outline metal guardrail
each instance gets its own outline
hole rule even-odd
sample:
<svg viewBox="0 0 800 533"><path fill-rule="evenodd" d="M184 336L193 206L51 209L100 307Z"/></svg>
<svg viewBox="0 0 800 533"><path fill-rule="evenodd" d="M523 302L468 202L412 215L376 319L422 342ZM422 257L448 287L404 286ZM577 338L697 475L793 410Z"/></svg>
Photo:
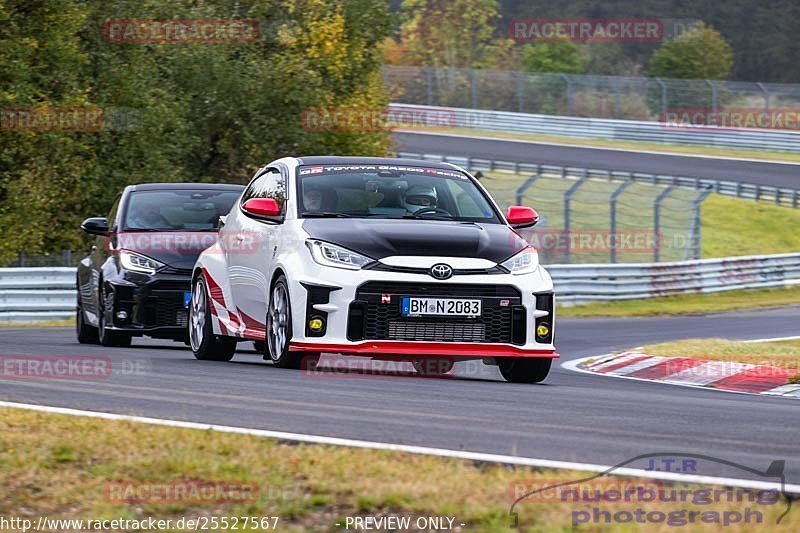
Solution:
<svg viewBox="0 0 800 533"><path fill-rule="evenodd" d="M588 139L600 139L743 148L800 152L800 132L758 129L752 130L723 128L711 126L678 126L657 122L544 115L487 110L392 103L389 107L395 119L402 124L427 124L481 130L505 132L515 134L535 134Z"/></svg>
<svg viewBox="0 0 800 533"><path fill-rule="evenodd" d="M648 298L681 294L694 294L746 289L760 289L800 284L800 253L641 264L616 264L550 265L546 267L554 280L558 303L570 305L597 301L609 301ZM75 268L0 268L0 322L15 322L68 319L74 316L76 301Z"/></svg>
<svg viewBox="0 0 800 533"><path fill-rule="evenodd" d="M743 289L760 289L800 284L800 253L790 254L740 257L664 263L591 265L551 265L547 267L555 283L558 303L571 305L596 301L629 300L683 294L708 293Z"/></svg>
<svg viewBox="0 0 800 533"><path fill-rule="evenodd" d="M534 177L540 174L557 175L567 178L578 179L584 175L594 178L623 181L627 180L647 184L688 188L696 190L707 190L714 193L745 199L770 202L780 205L796 208L800 207L800 190L731 181L677 176L602 170L500 161L462 156L445 156L434 154L424 154L405 152L397 152L399 157L451 163L473 171L481 171L490 172L494 171L507 172ZM518 201L533 182L528 179L516 193Z"/></svg>

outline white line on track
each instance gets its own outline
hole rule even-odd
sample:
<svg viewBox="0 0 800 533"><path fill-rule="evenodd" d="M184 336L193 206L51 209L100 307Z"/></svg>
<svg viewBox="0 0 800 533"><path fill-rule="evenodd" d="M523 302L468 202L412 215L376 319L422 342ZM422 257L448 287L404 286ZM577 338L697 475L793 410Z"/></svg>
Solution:
<svg viewBox="0 0 800 533"><path fill-rule="evenodd" d="M601 473L606 472L610 475L635 477L678 482L720 485L759 490L782 490L787 493L800 494L800 485L790 484L781 487L780 483L669 472L648 471L643 469L624 467L616 468L611 465L603 465L521 457L428 447L395 444L312 435L210 424L107 413L41 405L0 401L0 407L14 408L56 414L141 423L152 425L250 435L288 441L392 451L482 462L488 462L530 467L574 470Z"/></svg>
<svg viewBox="0 0 800 533"><path fill-rule="evenodd" d="M788 337L782 337L772 338L760 339L740 341L738 342L747 343L761 343L776 342L783 341L800 340L800 336L792 336Z"/></svg>
<svg viewBox="0 0 800 533"><path fill-rule="evenodd" d="M529 144L558 147L575 148L644 154L719 160L798 166L800 163L794 162L765 159L741 158L725 156L708 155L650 150L642 150L608 147L593 145L587 145L507 138L503 137L478 136L424 131L409 129L396 129L392 131L398 133L472 139L477 140L494 141Z"/></svg>

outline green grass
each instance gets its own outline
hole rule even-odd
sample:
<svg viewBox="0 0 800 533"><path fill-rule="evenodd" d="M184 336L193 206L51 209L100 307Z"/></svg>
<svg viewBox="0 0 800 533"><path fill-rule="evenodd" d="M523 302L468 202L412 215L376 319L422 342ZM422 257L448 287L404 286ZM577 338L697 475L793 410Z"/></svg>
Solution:
<svg viewBox="0 0 800 533"><path fill-rule="evenodd" d="M75 327L75 318L65 320L51 320L43 321L21 322L4 322L0 321L0 328L27 328L50 327Z"/></svg>
<svg viewBox="0 0 800 533"><path fill-rule="evenodd" d="M705 314L744 309L771 307L794 305L800 305L800 285L795 287L764 290L747 290L705 294L690 294L635 300L592 303L574 306L560 306L557 313L558 317L626 317L672 315Z"/></svg>
<svg viewBox="0 0 800 533"><path fill-rule="evenodd" d="M704 258L800 252L800 210L762 202L749 201L712 194L704 203L702 209L702 254Z"/></svg>
<svg viewBox="0 0 800 533"><path fill-rule="evenodd" d="M650 355L677 357L688 357L711 360L731 361L761 365L768 365L796 370L800 370L800 340L778 341L763 343L746 343L722 339L689 339L677 341L650 345L643 347L643 352Z"/></svg>
<svg viewBox="0 0 800 533"><path fill-rule="evenodd" d="M402 453L316 445L290 444L260 437L56 415L6 408L0 410L0 516L31 518L36 525L37 517L99 519L177 519L183 517L232 517L236 516L279 517L277 531L341 531L346 516L450 516L467 526L454 531L509 532L509 508L517 494L562 481L586 479L587 473L509 467ZM182 498L169 502L137 502L120 498L108 486L162 487L187 482L221 482L251 487L243 501L193 501ZM572 512L586 508L586 503L564 502L553 496L527 501L518 507L521 531L572 531ZM594 505L613 514L619 511L708 511L743 510L742 505L728 501L701 506L684 503L606 501ZM773 524L786 507L782 502L757 507L763 514L764 524ZM592 491L618 489L620 478L606 478L589 486ZM590 531L635 531L629 525L619 525L593 524ZM781 525L788 531L800 529L800 513L794 512ZM747 524L732 524L730 531L748 531ZM628 487L642 485L642 481L626 481Z"/></svg>
<svg viewBox="0 0 800 533"><path fill-rule="evenodd" d="M624 141L608 139L586 139L536 134L511 133L463 128L429 127L411 127L402 129L426 131L434 133L446 133L471 136L491 137L501 139L509 139L558 144L612 148L624 150L634 150L660 152L671 154L677 154L770 160L800 163L800 153L752 149L743 149L708 146L682 145L651 142Z"/></svg>

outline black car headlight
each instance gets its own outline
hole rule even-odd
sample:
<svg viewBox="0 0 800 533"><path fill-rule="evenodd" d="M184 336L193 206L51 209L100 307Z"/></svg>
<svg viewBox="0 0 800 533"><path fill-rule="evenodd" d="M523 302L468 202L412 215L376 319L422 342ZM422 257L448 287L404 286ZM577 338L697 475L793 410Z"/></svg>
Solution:
<svg viewBox="0 0 800 533"><path fill-rule="evenodd" d="M123 268L130 271L147 274L153 274L158 270L166 266L165 264L161 262L141 254L127 250L120 250L119 255L120 263Z"/></svg>

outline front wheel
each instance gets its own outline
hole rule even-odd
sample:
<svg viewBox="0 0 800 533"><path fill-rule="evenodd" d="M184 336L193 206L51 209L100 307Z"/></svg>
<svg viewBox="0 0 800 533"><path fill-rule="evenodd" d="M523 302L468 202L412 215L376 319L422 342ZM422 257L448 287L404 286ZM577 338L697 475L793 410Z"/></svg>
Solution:
<svg viewBox="0 0 800 533"><path fill-rule="evenodd" d="M212 361L229 361L233 358L236 348L236 341L225 337L219 337L214 334L210 316L210 304L204 279L200 276L195 281L192 292L188 323L189 333L189 343L196 359Z"/></svg>
<svg viewBox="0 0 800 533"><path fill-rule="evenodd" d="M501 359L498 364L501 374L506 381L513 383L537 383L542 381L548 376L552 363L552 359L546 358L537 359L523 358L512 358L508 359Z"/></svg>
<svg viewBox="0 0 800 533"><path fill-rule="evenodd" d="M319 358L319 354L299 352L293 352L289 350L292 333L292 326L291 307L287 280L282 274L273 285L266 320L266 349L265 360L268 356L276 367L281 368L314 370Z"/></svg>

